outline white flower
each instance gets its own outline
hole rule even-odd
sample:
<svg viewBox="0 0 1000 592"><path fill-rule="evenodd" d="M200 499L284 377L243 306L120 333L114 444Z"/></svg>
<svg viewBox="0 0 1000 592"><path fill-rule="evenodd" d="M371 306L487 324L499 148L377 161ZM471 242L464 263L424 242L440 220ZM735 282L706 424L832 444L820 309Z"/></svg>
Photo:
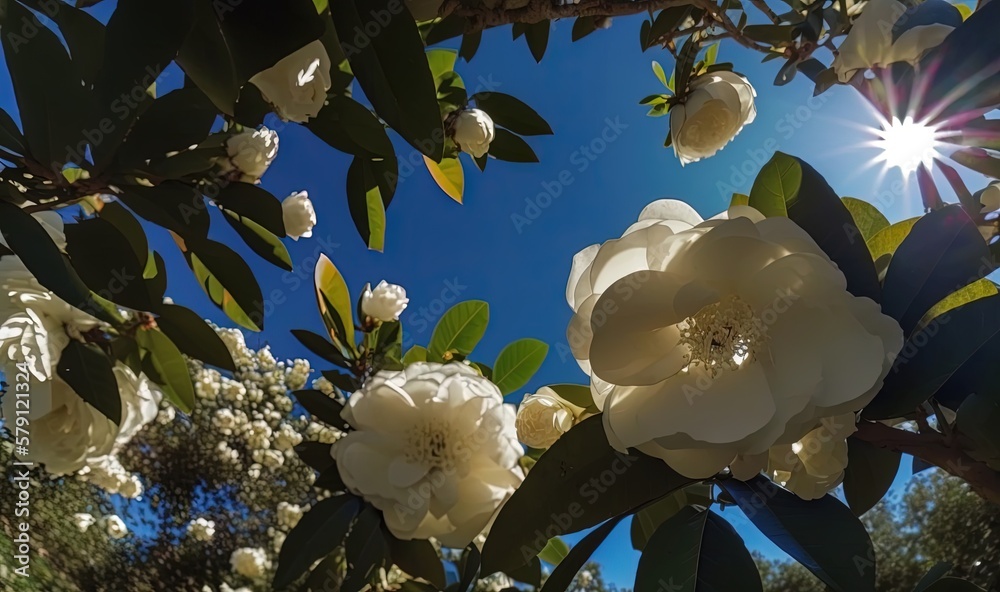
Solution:
<svg viewBox="0 0 1000 592"><path fill-rule="evenodd" d="M233 571L248 578L255 579L262 577L269 566L269 562L266 554L264 550L260 548L240 548L233 552L231 556L231 564Z"/></svg>
<svg viewBox="0 0 1000 592"><path fill-rule="evenodd" d="M105 527L108 535L113 539L120 539L128 535L128 530L121 518L116 515L110 515L105 518Z"/></svg>
<svg viewBox="0 0 1000 592"><path fill-rule="evenodd" d="M894 29L902 17L907 14L907 6L896 0L870 0L841 44L832 66L840 81L849 82L857 71L875 67L884 67L897 62L915 63L929 50L940 44L953 30L952 26L939 23L914 26L903 32L894 40Z"/></svg>
<svg viewBox="0 0 1000 592"><path fill-rule="evenodd" d="M292 194L285 198L282 203L283 221L286 233L292 240L297 240L302 237L308 238L312 236L312 230L317 222L316 214L312 203L306 191L301 191Z"/></svg>
<svg viewBox="0 0 1000 592"><path fill-rule="evenodd" d="M291 450L296 446L302 442L302 435L297 432L290 424L282 424L274 434L273 444L275 448L280 451L287 451Z"/></svg>
<svg viewBox="0 0 1000 592"><path fill-rule="evenodd" d="M364 315L379 321L386 322L397 320L408 304L409 300L403 287L395 284L389 284L384 279L372 290L370 284L366 284L361 297L361 310Z"/></svg>
<svg viewBox="0 0 1000 592"><path fill-rule="evenodd" d="M215 531L215 525L214 521L203 518L198 518L188 523L187 528L187 533L197 541L206 542L210 541L214 537Z"/></svg>
<svg viewBox="0 0 1000 592"><path fill-rule="evenodd" d="M129 479L125 480L119 488L119 494L128 499L135 499L142 495L144 489L141 481L136 476L132 475Z"/></svg>
<svg viewBox="0 0 1000 592"><path fill-rule="evenodd" d="M331 85L331 60L322 42L315 40L280 60L274 66L252 76L249 81L259 88L265 100L273 106L275 111L283 120L303 123L316 116L324 105Z"/></svg>
<svg viewBox="0 0 1000 592"><path fill-rule="evenodd" d="M487 113L479 109L466 109L457 115L454 125L453 138L461 150L477 158L481 157L487 153L495 135L494 123Z"/></svg>
<svg viewBox="0 0 1000 592"><path fill-rule="evenodd" d="M285 502L280 502L277 508L277 521L279 525L288 530L294 528L298 523L304 514L302 508L298 505Z"/></svg>
<svg viewBox="0 0 1000 592"><path fill-rule="evenodd" d="M673 106L670 111L670 131L673 148L682 165L714 155L736 136L744 126L753 122L756 116L756 108L754 102L755 90L745 77L729 71L719 71L702 75L690 81L690 90L682 103Z"/></svg>
<svg viewBox="0 0 1000 592"><path fill-rule="evenodd" d="M73 515L73 523L81 532L85 532L97 521L90 513L78 513Z"/></svg>
<svg viewBox="0 0 1000 592"><path fill-rule="evenodd" d="M407 7L416 21L426 21L431 20L437 17L440 6L443 4L443 0L404 0Z"/></svg>
<svg viewBox="0 0 1000 592"><path fill-rule="evenodd" d="M876 302L849 294L844 276L810 236L787 217L765 218L751 207L736 207L706 222L689 206L679 201L663 200L648 205L621 238L589 247L575 256L566 295L575 313L568 330L569 344L581 367L590 374L596 404L602 407L605 430L613 447L622 451L632 447L661 459L685 476L706 479L730 465L739 456L755 458L756 467L740 466L740 473L758 473L767 463L762 454L775 445L789 445L799 440L823 418L862 409L875 395L902 345L902 331L896 322L882 314Z"/></svg>
<svg viewBox="0 0 1000 592"><path fill-rule="evenodd" d="M226 143L228 156L232 167L241 173L241 180L245 182L256 183L264 174L276 156L278 151L279 141L277 132L270 130L262 125L259 130L248 130L231 136Z"/></svg>
<svg viewBox="0 0 1000 592"><path fill-rule="evenodd" d="M772 447L768 453L767 474L774 481L806 500L818 499L837 487L843 480L848 460L848 445L846 439L856 431L855 417L852 412L822 419L820 425L795 442Z"/></svg>
<svg viewBox="0 0 1000 592"><path fill-rule="evenodd" d="M382 511L388 529L401 540L436 538L443 546L463 548L488 526L495 512L524 478L517 462L523 453L514 428L515 411L504 403L499 388L464 364L444 364L417 362L398 372L380 371L349 399L342 415L355 429L339 439L331 450L346 486Z"/></svg>
<svg viewBox="0 0 1000 592"><path fill-rule="evenodd" d="M535 394L526 396L518 409L515 424L518 437L521 442L533 448L545 449L553 445L555 441L582 419L585 409L565 400L549 387L543 387Z"/></svg>

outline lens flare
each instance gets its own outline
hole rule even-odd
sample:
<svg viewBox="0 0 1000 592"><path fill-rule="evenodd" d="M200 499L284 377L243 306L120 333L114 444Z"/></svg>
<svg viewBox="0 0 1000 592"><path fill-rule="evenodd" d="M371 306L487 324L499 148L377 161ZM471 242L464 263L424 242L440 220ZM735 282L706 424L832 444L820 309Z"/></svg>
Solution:
<svg viewBox="0 0 1000 592"><path fill-rule="evenodd" d="M893 117L892 121L883 123L882 129L876 132L880 139L875 141L874 145L882 151L879 159L890 167L897 167L905 174L913 173L921 165L930 166L938 154L938 147L942 144L938 139L939 133L935 126L922 122L916 122L908 116L901 121L898 117Z"/></svg>

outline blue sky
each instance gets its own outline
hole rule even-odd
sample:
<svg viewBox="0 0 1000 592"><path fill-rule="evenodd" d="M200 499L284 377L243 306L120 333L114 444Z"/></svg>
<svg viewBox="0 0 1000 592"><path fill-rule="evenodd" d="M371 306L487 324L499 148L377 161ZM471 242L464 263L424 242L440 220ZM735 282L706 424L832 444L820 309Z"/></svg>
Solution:
<svg viewBox="0 0 1000 592"><path fill-rule="evenodd" d="M812 85L802 74L785 88L771 85L780 62L760 63L760 55L728 42L721 48L719 61L731 61L757 88L757 119L717 156L682 168L669 149L662 148L669 118L648 118L637 100L662 89L649 67L653 58L671 70L674 62L666 51L639 52L639 17L615 19L613 27L571 44L569 21L554 24L547 55L540 65L534 62L523 40L511 41L509 28L487 31L475 60L457 66L470 90L479 86L514 95L533 106L551 125L556 135L528 138L542 162L533 165L492 161L481 175L467 159L465 205L456 204L436 187L412 147L397 141L403 178L389 211L384 254L368 251L353 227L344 196L344 181L350 158L331 149L300 126L269 120L280 132L280 153L262 183L280 199L294 191L308 190L320 219L313 238L287 243L296 270L285 273L245 250L269 304L265 332L247 335L250 346L270 345L278 358L309 357L288 331L294 328L321 330L310 277L318 253L326 253L344 273L355 297L364 283L385 279L406 287L411 304L402 317L411 343L426 344L444 302L469 299L488 300L492 324L473 357L490 364L505 344L520 337L535 337L552 345L548 359L524 392L550 383L586 381L565 345L565 329L571 313L563 298L572 255L588 245L618 236L650 201L665 197L684 199L707 217L727 207L731 191L748 192L757 170L775 148L806 159L842 194L874 202L893 221L920 214L921 204L914 182L898 193L899 171L880 176L881 166L870 166L878 151L863 144L874 138L862 129L875 125L875 117L851 88L838 87L811 101ZM222 325L233 326L201 291L165 231L152 230L151 241L166 259L169 273L168 295ZM603 563L607 580L631 588L637 555L631 551L626 520L594 557ZM773 554L775 549L733 511L728 511L751 548ZM0 65L0 107L15 112L6 69ZM225 224L215 224L214 235L235 246L239 239ZM180 74L173 68L165 73L160 89L178 87ZM973 191L985 185L984 176L966 175Z"/></svg>

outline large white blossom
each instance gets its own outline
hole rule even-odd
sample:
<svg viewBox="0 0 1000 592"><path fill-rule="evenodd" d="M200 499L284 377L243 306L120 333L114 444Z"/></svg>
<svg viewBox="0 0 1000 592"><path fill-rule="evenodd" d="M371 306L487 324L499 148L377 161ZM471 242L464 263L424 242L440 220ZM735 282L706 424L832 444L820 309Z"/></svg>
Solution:
<svg viewBox="0 0 1000 592"><path fill-rule="evenodd" d="M615 449L634 448L663 460L676 470L692 478L710 477L741 458L754 465L733 467L744 475L765 469L765 453L773 446L796 443L825 418L860 409L874 397L902 345L902 331L895 321L883 315L875 301L849 294L843 274L807 233L786 217L766 218L750 207L736 207L706 222L689 205L671 199L651 203L621 238L588 248L575 255L566 296L575 313L568 331L570 346L581 367L590 374L596 404L603 407L606 432Z"/></svg>
<svg viewBox="0 0 1000 592"><path fill-rule="evenodd" d="M848 461L848 445L846 440L856 429L854 412L822 419L820 425L795 442L773 447L768 451L767 472L768 476L803 499L818 499L837 487L843 480Z"/></svg>
<svg viewBox="0 0 1000 592"><path fill-rule="evenodd" d="M294 240L311 237L313 228L317 222L317 216L313 205L306 191L298 191L285 198L282 203L283 223L287 235Z"/></svg>
<svg viewBox="0 0 1000 592"><path fill-rule="evenodd" d="M316 116L324 105L331 85L331 60L322 41L315 40L280 60L274 66L252 76L249 81L259 88L265 100L273 106L276 113L284 120L303 123Z"/></svg>
<svg viewBox="0 0 1000 592"><path fill-rule="evenodd" d="M277 154L279 145L278 133L262 125L258 130L246 130L231 136L226 142L228 161L223 161L223 170L234 169L239 172L241 181L252 183L257 183L267 170Z"/></svg>
<svg viewBox="0 0 1000 592"><path fill-rule="evenodd" d="M841 83L850 81L857 71L875 67L884 67L897 62L915 63L929 50L940 44L953 30L953 26L937 23L913 26L900 34L894 39L894 29L900 20L907 18L907 6L896 0L871 0L866 5L842 43L832 65Z"/></svg>
<svg viewBox="0 0 1000 592"><path fill-rule="evenodd" d="M524 478L517 462L522 454L514 426L515 413L513 407L505 404L498 388L467 365L417 362L398 372L381 371L350 397L342 415L355 429L338 440L331 450L346 486L382 511L388 529L402 540L435 538L447 547L463 548L488 525L495 512Z"/></svg>
<svg viewBox="0 0 1000 592"><path fill-rule="evenodd" d="M544 449L551 446L565 433L583 418L585 409L573 404L561 397L551 387L542 387L537 393L525 396L518 409L515 424L519 440L530 447Z"/></svg>
<svg viewBox="0 0 1000 592"><path fill-rule="evenodd" d="M729 71L719 71L698 76L690 82L690 90L683 102L672 107L670 111L670 133L673 148L682 165L713 156L736 136L744 126L753 122L756 116L754 100L756 93L753 87L745 77Z"/></svg>

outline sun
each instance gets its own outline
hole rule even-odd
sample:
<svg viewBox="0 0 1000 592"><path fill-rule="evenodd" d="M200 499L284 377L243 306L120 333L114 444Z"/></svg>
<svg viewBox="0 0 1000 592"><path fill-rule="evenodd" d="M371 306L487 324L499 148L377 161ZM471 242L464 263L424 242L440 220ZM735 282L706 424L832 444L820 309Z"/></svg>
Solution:
<svg viewBox="0 0 1000 592"><path fill-rule="evenodd" d="M881 138L872 143L882 151L879 159L889 167L897 167L905 174L913 173L921 165L930 166L938 154L938 147L943 143L938 140L939 132L935 126L922 122L915 122L912 117L907 116L902 121L894 116L891 122L883 122L881 130L875 132Z"/></svg>

